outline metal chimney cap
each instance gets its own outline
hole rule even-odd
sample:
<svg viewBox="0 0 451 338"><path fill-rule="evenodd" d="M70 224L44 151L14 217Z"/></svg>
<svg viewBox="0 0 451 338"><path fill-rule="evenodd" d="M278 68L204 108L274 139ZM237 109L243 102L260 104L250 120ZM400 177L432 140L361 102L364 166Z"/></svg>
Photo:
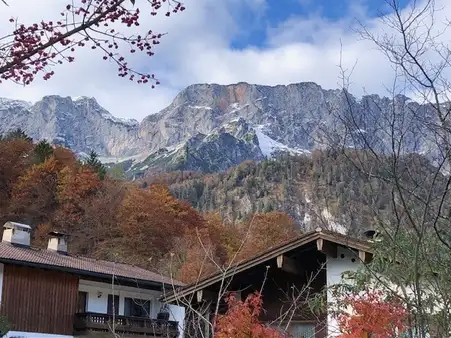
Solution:
<svg viewBox="0 0 451 338"><path fill-rule="evenodd" d="M47 234L54 237L62 238L63 237L68 237L68 235L62 232L56 231L52 231Z"/></svg>

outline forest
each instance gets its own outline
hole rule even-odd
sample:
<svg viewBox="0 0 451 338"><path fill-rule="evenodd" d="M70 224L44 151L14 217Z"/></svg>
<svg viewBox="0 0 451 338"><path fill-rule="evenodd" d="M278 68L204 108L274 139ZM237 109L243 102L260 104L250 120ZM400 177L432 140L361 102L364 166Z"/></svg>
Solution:
<svg viewBox="0 0 451 338"><path fill-rule="evenodd" d="M0 222L13 221L29 224L33 228L32 245L45 248L48 232L54 230L69 234L69 252L96 258L135 264L187 282L214 271L223 265L252 256L265 249L287 240L300 233L321 226L329 227L338 222L351 234L358 236L366 229L376 227L375 213L388 219L393 216L391 188L383 180L362 175L362 171L354 167L350 157L357 156L366 168L383 177L386 168L364 151L349 154L330 150L314 151L311 156L286 156L257 163L248 161L225 172L213 174L177 171L150 176L140 181L126 181L109 174L94 152L80 161L70 149L51 145L45 141L35 143L19 129L3 137L0 142ZM409 155L405 160L411 170L405 181L414 183L419 176L424 180L429 164L417 155Z"/></svg>
<svg viewBox="0 0 451 338"><path fill-rule="evenodd" d="M69 253L138 265L161 273L170 274L175 278L187 282L214 271L221 265L251 256L258 252L295 236L299 231L293 219L283 212L255 213L237 222L225 221L215 209L208 212L199 211L192 207L189 202L175 198L166 184L159 182L148 184L126 181L112 178L94 153L84 160L79 160L69 149L51 145L45 141L35 143L21 131L17 130L4 136L0 141L0 222L15 221L29 224L32 228L32 246L46 247L48 232L54 230L69 234Z"/></svg>

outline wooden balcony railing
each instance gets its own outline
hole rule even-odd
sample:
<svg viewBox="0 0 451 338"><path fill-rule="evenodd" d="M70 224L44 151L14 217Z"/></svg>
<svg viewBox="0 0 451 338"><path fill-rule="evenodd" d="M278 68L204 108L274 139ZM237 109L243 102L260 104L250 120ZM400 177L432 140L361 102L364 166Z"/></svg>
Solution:
<svg viewBox="0 0 451 338"><path fill-rule="evenodd" d="M74 334L77 335L95 331L100 332L111 332L113 327L116 333L122 333L128 336L139 335L154 337L178 337L179 333L178 322L154 319L136 317L122 316L118 315L114 317L114 326L113 323L113 315L86 312L88 313L80 313L76 314L74 324Z"/></svg>

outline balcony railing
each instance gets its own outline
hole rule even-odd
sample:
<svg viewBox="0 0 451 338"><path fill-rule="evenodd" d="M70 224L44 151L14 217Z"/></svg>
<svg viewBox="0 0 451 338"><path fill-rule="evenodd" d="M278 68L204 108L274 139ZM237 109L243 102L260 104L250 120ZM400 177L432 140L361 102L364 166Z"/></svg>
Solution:
<svg viewBox="0 0 451 338"><path fill-rule="evenodd" d="M128 336L137 335L155 337L177 337L179 333L178 326L178 322L172 321L135 317L124 316L118 315L114 316L114 326L113 324L113 315L94 313L87 312L89 313L78 313L75 318L74 327L75 334L84 334L95 331L100 332L112 332L113 326L116 333L122 333Z"/></svg>

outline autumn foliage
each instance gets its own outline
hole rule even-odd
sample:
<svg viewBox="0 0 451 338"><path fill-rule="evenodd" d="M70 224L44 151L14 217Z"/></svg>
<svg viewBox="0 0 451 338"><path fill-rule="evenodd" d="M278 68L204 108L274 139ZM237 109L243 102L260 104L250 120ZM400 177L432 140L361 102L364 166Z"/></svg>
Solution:
<svg viewBox="0 0 451 338"><path fill-rule="evenodd" d="M10 220L30 224L33 229L33 245L45 247L49 230L57 230L70 234L69 250L73 253L134 264L164 273L187 282L192 282L225 266L236 263L296 235L296 226L291 218L280 212L255 214L239 222L225 222L218 213L201 214L188 203L175 198L165 184L153 183L144 188L135 183L113 179L92 163L98 162L79 160L70 150L60 147L53 147L45 143L33 144L30 139L20 133L0 140L0 224Z"/></svg>
<svg viewBox="0 0 451 338"><path fill-rule="evenodd" d="M260 293L256 292L256 293L251 294L243 301L237 299L233 293L228 296L226 300L228 307L227 312L223 315L219 315L216 321L215 330L215 337L220 338L282 338L286 336L275 329L266 326L258 320L262 310L262 298Z"/></svg>
<svg viewBox="0 0 451 338"><path fill-rule="evenodd" d="M350 313L345 312L338 316L338 322L340 329L343 333L339 338L362 338L367 334L374 338L386 338L395 337L406 330L407 326L406 322L408 317L408 313L403 305L399 301L386 299L382 291L367 291L363 294L359 295L349 296L344 299L344 307L350 307L353 311Z"/></svg>
<svg viewBox="0 0 451 338"><path fill-rule="evenodd" d="M127 54L141 53L150 57L154 54L153 47L159 44L162 34L147 28L139 29L144 17L152 17L162 10L167 17L185 9L181 2L174 0L151 0L147 1L123 0L76 0L66 4L62 3L60 16L53 19L32 23L25 23L14 17L9 19L11 31L0 39L0 50L2 50L2 62L0 66L0 80L8 80L27 85L31 83L40 72L45 80L50 79L54 74L53 66L65 63L73 63L76 59L75 52L80 49L89 49L93 51L98 51L103 60L113 62L118 68L118 75L139 83L150 83L152 87L159 83L153 74L144 73L132 68L127 61Z"/></svg>

